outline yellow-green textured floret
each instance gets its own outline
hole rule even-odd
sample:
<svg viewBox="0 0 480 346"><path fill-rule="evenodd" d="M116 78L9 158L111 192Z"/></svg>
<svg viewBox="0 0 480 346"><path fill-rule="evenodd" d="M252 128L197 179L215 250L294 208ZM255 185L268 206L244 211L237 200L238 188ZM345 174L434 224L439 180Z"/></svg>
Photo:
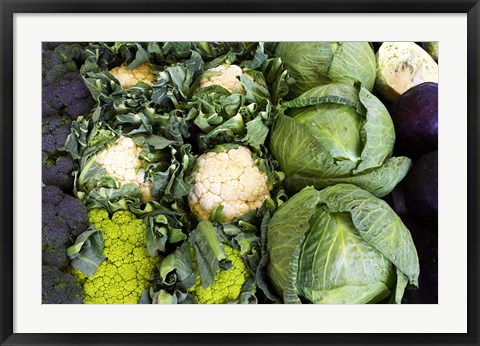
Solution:
<svg viewBox="0 0 480 346"><path fill-rule="evenodd" d="M232 267L227 270L217 270L214 283L205 289L201 284L200 278L197 272L195 285L190 290L190 291L199 304L224 304L237 299L240 295L242 287L250 276L250 273L241 256L239 251L234 249L227 245L224 246L226 256L232 263Z"/></svg>
<svg viewBox="0 0 480 346"><path fill-rule="evenodd" d="M94 224L96 228L102 231L104 242L104 254L106 258L97 269L94 275L86 280L84 284L84 304L137 304L143 290L149 287L154 275L156 264L156 258L149 256L145 241L145 233L146 225L132 213L128 211L116 211L110 219L108 212L103 209L94 209L89 212L89 221Z"/></svg>
<svg viewBox="0 0 480 346"><path fill-rule="evenodd" d="M67 271L72 275L73 275L77 282L78 282L82 287L88 278L88 276L84 274L84 273L77 269L72 267L67 267Z"/></svg>

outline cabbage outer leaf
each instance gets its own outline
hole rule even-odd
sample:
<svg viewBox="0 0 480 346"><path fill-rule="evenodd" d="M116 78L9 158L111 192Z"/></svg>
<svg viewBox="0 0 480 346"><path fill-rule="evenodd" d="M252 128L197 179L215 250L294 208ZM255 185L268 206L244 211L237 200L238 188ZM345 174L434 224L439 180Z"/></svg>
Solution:
<svg viewBox="0 0 480 346"><path fill-rule="evenodd" d="M379 252L365 241L354 226L348 213L341 213L329 212L325 206L320 206L310 221L310 230L303 244L299 264L297 284L303 296L313 303L355 304L376 302L390 295L389 286L393 285L395 271L391 263Z"/></svg>
<svg viewBox="0 0 480 346"><path fill-rule="evenodd" d="M286 109L280 110L276 117L269 144L272 152L287 177L286 184L290 190L296 192L309 185L321 188L339 183L351 183L357 185L379 197L387 195L406 175L411 165L411 161L407 157L391 158L395 137L394 127L389 114L384 105L362 86L336 83L326 86L320 86L285 104L289 108L291 117L285 115Z"/></svg>
<svg viewBox="0 0 480 346"><path fill-rule="evenodd" d="M267 250L269 254L269 263L267 267L267 272L272 281L274 288L283 295L286 287L290 287L288 298L283 300L288 303L299 299L295 296L293 290L292 280L295 280L296 272L291 273L292 266L297 266L300 244L309 228L309 223L310 219L315 212L316 206L320 201L320 197L315 189L311 188L305 188L302 192L295 195L287 202L281 206L273 216L268 224L267 243Z"/></svg>
<svg viewBox="0 0 480 346"><path fill-rule="evenodd" d="M418 287L419 264L417 252L410 233L401 220L385 201L374 197L369 193L353 185L347 184L339 184L320 191L321 201L326 205L330 212L349 212L353 223L361 236L365 241L376 249L392 262L398 270L408 277L410 284Z"/></svg>
<svg viewBox="0 0 480 346"><path fill-rule="evenodd" d="M312 185L319 189L334 185L338 183L344 183L353 184L363 189L368 191L377 197L382 197L391 192L394 188L406 175L411 167L412 161L406 157L393 157L386 160L382 166L376 169L356 175L344 177L311 177L299 174L295 174L287 178L285 182L287 188L293 191L297 191L306 186Z"/></svg>
<svg viewBox="0 0 480 346"><path fill-rule="evenodd" d="M317 86L329 84L336 81L352 84L359 81L366 88L370 91L373 89L376 75L376 61L374 53L368 42L278 42L274 55L283 59L284 64L290 75L297 82L290 87L290 96L294 97Z"/></svg>
<svg viewBox="0 0 480 346"><path fill-rule="evenodd" d="M356 186L348 184L339 184L319 191L311 187L306 187L278 209L269 222L267 236L267 247L270 258L267 271L275 289L282 295L285 303L300 303L300 296L314 303L372 303L380 301L392 294L390 290L396 280L396 286L393 290L392 300L400 304L406 285L418 286L419 265L418 256L411 236L408 230L388 204Z"/></svg>

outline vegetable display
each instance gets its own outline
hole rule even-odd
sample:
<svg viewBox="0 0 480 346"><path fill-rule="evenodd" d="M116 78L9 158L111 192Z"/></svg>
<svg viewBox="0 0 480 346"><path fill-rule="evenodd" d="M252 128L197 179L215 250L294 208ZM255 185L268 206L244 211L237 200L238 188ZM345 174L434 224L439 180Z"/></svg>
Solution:
<svg viewBox="0 0 480 346"><path fill-rule="evenodd" d="M42 43L42 304L310 304L435 303L437 298L437 179L438 47L432 43L364 42L124 42Z"/></svg>

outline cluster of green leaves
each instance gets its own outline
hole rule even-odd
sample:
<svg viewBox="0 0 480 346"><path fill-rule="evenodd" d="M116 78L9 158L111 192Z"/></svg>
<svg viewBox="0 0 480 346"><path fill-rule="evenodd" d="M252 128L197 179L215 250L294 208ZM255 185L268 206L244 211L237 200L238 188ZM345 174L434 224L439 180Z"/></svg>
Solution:
<svg viewBox="0 0 480 346"><path fill-rule="evenodd" d="M206 288L214 284L218 270L227 270L231 268L231 261L226 255L224 245L237 250L244 260L249 272L248 280L242 285L238 299L230 302L242 304L282 302L280 298L271 291L269 280L266 274L266 238L268 221L277 208L289 198L281 187L273 193L272 198L268 199L260 209L248 213L229 222L219 222L203 221L197 224L187 237L179 229L175 229L167 225L165 218L161 217L155 228L154 234L147 234L147 243L151 255L160 254L165 254L164 234L168 233L178 239L185 240L158 263L159 274L149 291L144 292L140 303L145 304L180 303L193 303L195 299L190 291L199 277L202 286Z"/></svg>
<svg viewBox="0 0 480 346"><path fill-rule="evenodd" d="M296 82L277 111L269 140L269 148L286 177L284 185L292 196L273 216L268 225L266 263L268 277L284 303L375 303L389 298L391 302L400 303L407 285L418 286L418 257L410 234L399 218L380 197L387 196L407 174L411 166L411 160L406 157L392 157L395 140L395 129L388 110L378 98L371 93L376 79L376 58L368 42L280 42L275 49L275 55L283 58L286 69Z"/></svg>
<svg viewBox="0 0 480 346"><path fill-rule="evenodd" d="M191 249L203 256L197 257L198 269L204 282L210 283L219 264L203 258L211 258L211 247L196 233L197 221L189 211L187 199L197 156L219 144L229 143L247 145L254 153L255 160L263 171L268 172L270 184L277 185L283 176L275 173L279 166L267 150L266 142L273 119L274 110L288 92L289 79L281 59L271 57L274 45L260 42L96 42L86 44L82 52L84 61L79 71L97 104L91 113L72 122L71 131L64 147L76 161L78 169L75 173L75 195L85 203L88 209L102 208L112 213L118 210L129 210L143 219L147 226L146 237L148 250L151 256L159 256L159 276L152 287L151 294L143 297L142 302L158 301L179 302L192 301L186 291L184 269L191 274L196 270L187 260ZM152 185L150 200L143 200L138 187L133 184L120 185L96 162L96 155L117 141L120 136L130 137L141 149L140 156L146 176ZM285 199L284 195L254 213L228 223L214 223L214 230L232 247L241 251L254 278L261 258L260 223L266 212ZM239 78L245 94L232 94L221 86L199 88L199 78L205 75L207 70L226 63L237 64L245 74ZM93 229L71 248L71 257L87 275L101 262L101 243ZM124 88L110 70L121 65L133 69L148 63L156 79L150 84L140 82L129 88ZM91 254L92 267L83 268ZM253 278L248 285L248 291L256 285ZM247 302L258 301L256 297L239 300ZM226 262L221 260L221 267L226 268ZM207 280L205 273L211 273Z"/></svg>
<svg viewBox="0 0 480 346"><path fill-rule="evenodd" d="M195 162L191 153L198 154L219 144L236 143L250 146L256 154L268 160L271 167L275 166L264 145L272 120L272 109L288 92L288 77L280 58L268 58L269 45L261 43L196 43L182 42L152 43L116 43L90 44L86 49L87 60L81 69L87 85L97 102L97 106L90 119L72 124L73 131L67 142L67 147L74 157L83 157L100 150L120 134L131 136L143 145L142 158L148 162L147 172L154 184L154 195L170 201L182 198L188 191L187 174ZM239 78L245 90L247 95L232 94L220 86L198 89L198 78L205 70L226 62L240 65L246 74ZM126 63L129 69L148 63L153 64L157 79L153 85L138 83L135 87L124 90L107 69L120 63Z"/></svg>
<svg viewBox="0 0 480 346"><path fill-rule="evenodd" d="M391 157L395 141L395 132L392 120L385 106L372 94L360 84L331 83L313 88L293 100L284 103L285 107L278 116L270 141L270 148L287 177L286 184L292 191L297 192L307 186L314 186L319 189L340 183L354 184L379 197L387 195L406 175L411 165L411 160L406 157ZM286 146L285 143L296 143L291 146Z"/></svg>
<svg viewBox="0 0 480 346"><path fill-rule="evenodd" d="M299 303L302 298L313 303L345 303L350 304L375 303L389 297L393 302L400 303L407 285L418 286L419 264L417 253L409 231L387 203L356 186L348 184L338 184L318 191L311 187L306 187L280 207L269 222L267 247L269 254L268 273L276 289L282 296L285 303Z"/></svg>

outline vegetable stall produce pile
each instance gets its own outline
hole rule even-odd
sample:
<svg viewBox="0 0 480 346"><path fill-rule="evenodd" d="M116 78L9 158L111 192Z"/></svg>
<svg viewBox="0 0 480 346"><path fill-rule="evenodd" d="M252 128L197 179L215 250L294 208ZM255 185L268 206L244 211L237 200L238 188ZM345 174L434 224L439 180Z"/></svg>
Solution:
<svg viewBox="0 0 480 346"><path fill-rule="evenodd" d="M343 304L386 303L437 303L437 203L438 43L386 42L46 42L42 48L42 304L257 304L324 303Z"/></svg>

